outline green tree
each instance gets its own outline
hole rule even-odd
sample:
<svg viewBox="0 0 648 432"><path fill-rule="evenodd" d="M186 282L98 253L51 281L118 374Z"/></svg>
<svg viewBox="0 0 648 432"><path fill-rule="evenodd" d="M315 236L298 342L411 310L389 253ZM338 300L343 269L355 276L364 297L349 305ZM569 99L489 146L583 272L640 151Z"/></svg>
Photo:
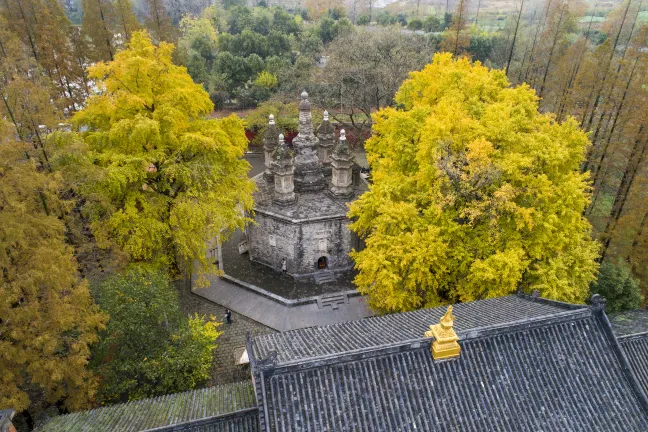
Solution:
<svg viewBox="0 0 648 432"><path fill-rule="evenodd" d="M607 300L606 307L607 313L612 313L627 310L637 309L641 306L642 298L638 280L634 279L629 266L622 261L615 263L606 261L601 264L598 278L592 285L591 290L591 294L599 294Z"/></svg>
<svg viewBox="0 0 648 432"><path fill-rule="evenodd" d="M278 31L283 34L290 35L297 35L300 31L300 27L294 16L288 13L280 7L275 7L273 14L273 19L272 23L271 28Z"/></svg>
<svg viewBox="0 0 648 432"><path fill-rule="evenodd" d="M113 62L99 64L89 69L101 92L89 99L86 108L74 116L73 123L85 132L80 133L89 148L88 157L96 167L99 179L88 183L85 193L89 202L85 206L93 233L101 247L118 250L127 255L130 261L144 261L164 267L170 266L171 271L213 269L206 257L206 242L244 225L243 210L251 210L253 185L247 177L249 165L242 157L247 146L242 120L233 115L223 119L207 118L214 108L209 96L200 85L193 83L185 68L173 65L171 61L173 45L162 43L158 47L154 46L145 31L134 32L128 48L118 53Z"/></svg>
<svg viewBox="0 0 648 432"><path fill-rule="evenodd" d="M0 293L0 387L0 405L22 410L27 409L30 403L30 394L42 394L49 403L63 402L68 409L87 409L95 398L97 378L86 368L90 354L90 345L97 340L97 331L103 328L106 318L92 301L87 282L80 279L72 248L66 244L66 228L60 218L70 204L58 199L59 185L57 177L38 169L36 159L27 157L31 145L13 139L17 132L6 122L0 119Z"/></svg>
<svg viewBox="0 0 648 432"><path fill-rule="evenodd" d="M185 16L180 22L181 35L178 41L178 48L183 58L185 59L188 71L195 82L205 85L209 81L209 77L213 70L216 55L218 46L218 36L212 22L209 17L213 12L207 11L199 18L189 16Z"/></svg>
<svg viewBox="0 0 648 432"><path fill-rule="evenodd" d="M578 172L589 140L572 118L561 124L555 122L552 115L539 113L535 93L526 86L511 88L502 70L489 70L478 63L472 64L466 59L453 60L451 54L436 54L432 63L403 83L394 100L401 109L386 108L374 115L373 136L366 143L367 157L373 169L373 183L369 191L351 205L352 229L366 240L366 249L353 253L359 273L355 281L361 293L368 294L370 306L380 311L402 311L448 303L507 295L519 289L526 291L539 290L544 297L573 302L583 302L588 295L590 282L596 278L598 245L591 238L591 225L582 215L589 201L587 175Z"/></svg>
<svg viewBox="0 0 648 432"><path fill-rule="evenodd" d="M440 20L435 16L434 15L430 15L425 18L425 19L423 23L423 27L424 31L429 32L437 32L442 31L442 24Z"/></svg>
<svg viewBox="0 0 648 432"><path fill-rule="evenodd" d="M357 18L356 23L357 25L361 26L365 26L370 24L370 18L368 14L362 14Z"/></svg>
<svg viewBox="0 0 648 432"><path fill-rule="evenodd" d="M177 293L164 273L138 268L134 268L121 275L114 276L100 284L94 292L99 306L111 316L106 328L100 335L100 340L93 350L92 365L102 378L99 394L101 403L123 402L192 389L208 379L217 337L221 334L217 329L220 324L212 317L207 320L200 316L187 317L179 310Z"/></svg>
<svg viewBox="0 0 648 432"><path fill-rule="evenodd" d="M236 89L242 86L250 79L251 75L245 58L231 54L230 52L222 52L217 55L215 62L215 71L222 76L226 87L229 93L234 93Z"/></svg>
<svg viewBox="0 0 648 432"><path fill-rule="evenodd" d="M421 30L423 27L423 22L421 19L417 18L414 18L409 21L407 28L411 30Z"/></svg>

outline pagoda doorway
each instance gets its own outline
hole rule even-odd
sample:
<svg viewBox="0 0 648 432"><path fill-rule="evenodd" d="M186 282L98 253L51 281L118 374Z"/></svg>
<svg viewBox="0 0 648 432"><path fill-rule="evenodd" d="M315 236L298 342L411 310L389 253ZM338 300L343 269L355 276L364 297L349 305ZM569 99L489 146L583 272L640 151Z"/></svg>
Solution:
<svg viewBox="0 0 648 432"><path fill-rule="evenodd" d="M324 270L328 268L328 265L327 258L323 256L319 258L317 264L317 269L320 270Z"/></svg>

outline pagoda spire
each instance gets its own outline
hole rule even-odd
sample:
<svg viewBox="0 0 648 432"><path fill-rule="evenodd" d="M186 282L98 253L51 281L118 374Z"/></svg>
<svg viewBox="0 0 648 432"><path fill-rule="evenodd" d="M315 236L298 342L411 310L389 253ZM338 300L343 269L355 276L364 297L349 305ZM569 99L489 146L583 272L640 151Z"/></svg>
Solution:
<svg viewBox="0 0 648 432"><path fill-rule="evenodd" d="M272 155L277 146L279 133L278 132L275 125L274 115L270 114L269 117L269 123L267 128L263 137L263 143L265 159L265 170L263 175L265 180L269 183L272 183L274 179L274 175L271 168L272 159Z"/></svg>
<svg viewBox="0 0 648 432"><path fill-rule="evenodd" d="M301 101L299 107L299 120L298 135L293 141L293 146L296 153L294 164L295 170L295 175L294 179L295 189L299 192L312 192L321 191L326 188L326 182L323 175L321 162L317 156L317 151L319 140L315 137L311 111L311 105L308 99L308 95L305 90L301 95Z"/></svg>
<svg viewBox="0 0 648 432"><path fill-rule="evenodd" d="M319 140L318 157L323 167L323 171L324 175L330 175L332 170L331 165L331 153L335 144L335 131L329 120L329 112L324 110L323 121L318 128L317 132L317 136Z"/></svg>
<svg viewBox="0 0 648 432"><path fill-rule="evenodd" d="M293 152L286 146L283 134L279 134L278 143L272 155L271 167L274 179L274 197L273 202L279 205L288 205L293 204L296 200L294 190L293 175L294 171L293 160Z"/></svg>
<svg viewBox="0 0 648 432"><path fill-rule="evenodd" d="M352 171L354 162L354 158L347 144L344 128L340 132L339 141L331 156L332 176L332 182L330 191L333 196L343 198L347 198L353 195Z"/></svg>

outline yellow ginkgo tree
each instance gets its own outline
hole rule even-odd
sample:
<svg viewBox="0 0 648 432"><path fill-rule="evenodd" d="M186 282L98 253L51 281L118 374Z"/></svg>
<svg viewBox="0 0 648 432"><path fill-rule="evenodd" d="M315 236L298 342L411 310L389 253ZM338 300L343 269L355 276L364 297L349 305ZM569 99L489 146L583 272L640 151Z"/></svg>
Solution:
<svg viewBox="0 0 648 432"><path fill-rule="evenodd" d="M366 240L366 249L352 253L359 273L355 281L361 293L368 294L371 307L383 312L400 311L506 295L521 290L527 292L538 290L545 297L572 302L583 302L597 270L598 245L590 237L591 226L582 214L590 199L588 176L578 171L589 143L587 137L571 119L559 124L552 115L538 113L538 98L529 86L511 87L503 71L490 69L466 59L454 60L450 54L437 54L431 64L405 81L396 96L397 108L385 108L374 115L373 136L366 142L367 158L373 170L373 183L368 192L351 205L352 229Z"/></svg>
<svg viewBox="0 0 648 432"><path fill-rule="evenodd" d="M98 245L123 253L129 262L143 262L170 269L172 274L187 269L197 263L200 271L211 265L206 258L206 243L218 235L243 226L245 221L244 210L251 210L253 185L247 176L249 165L242 157L247 147L243 121L234 115L221 119L208 118L214 107L203 87L194 83L185 68L172 64L173 45L164 42L154 46L145 30L133 33L127 49L117 53L111 62L98 64L90 68L90 77L96 81L98 93L90 97L85 108L74 116L73 121L87 147L88 157L95 168L92 179L81 191L87 201L84 207Z"/></svg>

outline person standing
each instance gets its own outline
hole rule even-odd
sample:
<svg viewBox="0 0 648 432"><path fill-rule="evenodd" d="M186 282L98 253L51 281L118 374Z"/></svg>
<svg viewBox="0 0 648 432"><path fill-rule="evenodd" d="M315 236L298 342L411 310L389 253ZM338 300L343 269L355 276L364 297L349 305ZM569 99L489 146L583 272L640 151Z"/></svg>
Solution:
<svg viewBox="0 0 648 432"><path fill-rule="evenodd" d="M231 311L228 309L226 309L225 316L227 325L228 324L232 324L231 315Z"/></svg>

